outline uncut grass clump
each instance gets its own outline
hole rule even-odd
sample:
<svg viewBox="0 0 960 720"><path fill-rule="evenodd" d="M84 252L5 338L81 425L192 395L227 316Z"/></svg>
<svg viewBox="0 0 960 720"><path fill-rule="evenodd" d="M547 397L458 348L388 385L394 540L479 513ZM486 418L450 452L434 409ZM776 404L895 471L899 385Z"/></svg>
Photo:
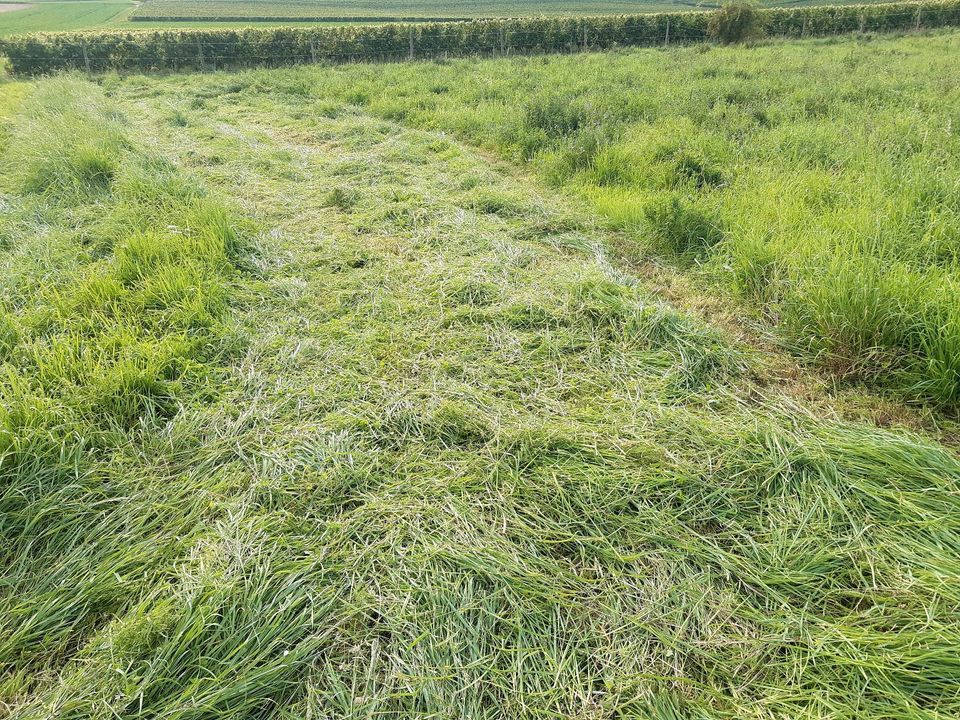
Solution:
<svg viewBox="0 0 960 720"><path fill-rule="evenodd" d="M723 233L717 220L711 218L701 211L673 195L651 202L644 210L645 216L658 245L664 252L683 258L688 258L705 255L707 251L723 239Z"/></svg>
<svg viewBox="0 0 960 720"><path fill-rule="evenodd" d="M9 157L6 166L16 189L28 193L48 193L55 197L91 197L108 189L118 170L120 161L128 142L124 121L114 109L86 93L86 84L71 78L66 77L44 85L30 101L12 130L7 145L16 148L16 163Z"/></svg>
<svg viewBox="0 0 960 720"><path fill-rule="evenodd" d="M140 155L120 131L124 121L107 99L86 82L62 78L32 97L16 120L3 163L23 168L24 176L12 175L12 189L21 193L19 212L41 216L49 223L45 231L60 237L42 260L50 269L33 264L30 245L11 249L5 261L19 281L7 321L7 359L17 369L28 392L62 407L64 415L82 422L97 419L91 426L110 430L114 408L118 426L127 426L145 414L163 416L175 409L179 388L205 383L205 363L216 358L217 335L224 334L228 295L244 246L239 230L221 206L188 183L176 180L172 168ZM108 185L88 184L74 152L77 137L105 135L112 139L113 167ZM40 177L48 166L34 161L40 154L64 160L55 173L57 182L29 182L22 177ZM48 117L70 118L72 131L52 138L36 120ZM53 270L46 282L32 288L29 295L20 294L25 277L42 269ZM63 205L69 214L77 225L60 222ZM43 240L39 236L31 240L38 248ZM110 398L128 398L116 406ZM115 124L104 130L105 117Z"/></svg>
<svg viewBox="0 0 960 720"><path fill-rule="evenodd" d="M215 398L223 379L222 368L236 350L229 309L240 280L245 227L173 166L149 158L134 140L134 129L98 86L70 76L40 82L11 120L3 155L5 201L13 240L2 249L0 362L5 380L0 388L0 533L6 585L0 597L0 691L5 707L40 688L55 668L69 662L110 618L141 602L146 590L194 533L204 508L186 500L192 485L174 472L167 485L153 485L139 449L145 438L162 433L187 406ZM71 713L54 703L51 713Z"/></svg>

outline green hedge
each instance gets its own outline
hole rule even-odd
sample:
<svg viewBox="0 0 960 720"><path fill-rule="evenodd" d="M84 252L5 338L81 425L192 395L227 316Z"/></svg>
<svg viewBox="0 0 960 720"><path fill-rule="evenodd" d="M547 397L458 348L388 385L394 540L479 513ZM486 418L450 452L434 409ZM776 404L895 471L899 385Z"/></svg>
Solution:
<svg viewBox="0 0 960 720"><path fill-rule="evenodd" d="M705 41L709 12L668 13L580 18L529 18L343 27L104 32L42 33L0 39L0 55L6 56L14 73L35 74L71 68L94 71L204 70L253 66L278 66L309 62L333 62L474 55L524 54ZM861 31L866 32L903 30L960 25L960 0L763 10L770 35L791 37Z"/></svg>
<svg viewBox="0 0 960 720"><path fill-rule="evenodd" d="M908 2L868 5L826 6L787 9L783 8L764 10L768 22L767 31L774 36L800 37L806 35L825 35L848 32L886 32L960 25L960 2L949 0L945 2Z"/></svg>

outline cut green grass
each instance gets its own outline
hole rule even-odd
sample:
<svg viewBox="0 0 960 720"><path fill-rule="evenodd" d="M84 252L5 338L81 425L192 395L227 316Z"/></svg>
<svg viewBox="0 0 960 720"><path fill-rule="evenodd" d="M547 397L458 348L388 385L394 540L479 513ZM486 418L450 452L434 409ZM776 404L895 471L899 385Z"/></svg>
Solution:
<svg viewBox="0 0 960 720"><path fill-rule="evenodd" d="M771 43L751 48L698 47L550 57L299 69L260 75L225 76L213 85L258 90L266 101L330 114L340 104L412 126L447 131L512 161L525 162L540 177L587 198L592 206L633 239L636 251L695 271L719 294L739 300L745 314L754 309L753 323L776 331L779 341L803 359L843 379L955 413L960 401L960 244L960 185L956 75L960 72L956 32L919 37L871 37Z"/></svg>
<svg viewBox="0 0 960 720"><path fill-rule="evenodd" d="M80 80L42 79L14 122L6 158L31 157L33 117L60 118L78 130L58 147L69 182L6 187L3 262L5 377L26 377L33 398L6 437L19 444L46 437L50 452L2 456L3 585L0 589L0 701L17 718L159 717L728 718L938 718L958 715L960 461L927 437L846 423L765 383L766 356L662 302L604 252L616 240L587 207L485 159L439 132L411 130L314 93L315 74L300 71L110 81L109 96ZM120 139L103 150L115 172L107 186L75 180L74 148L82 148L95 127ZM154 387L142 372L169 358L189 359L187 373ZM262 232L257 256L245 252L243 214ZM69 359L77 346L81 362L35 363L56 349ZM5 385L5 404L28 396ZM232 197L230 214L214 198Z"/></svg>

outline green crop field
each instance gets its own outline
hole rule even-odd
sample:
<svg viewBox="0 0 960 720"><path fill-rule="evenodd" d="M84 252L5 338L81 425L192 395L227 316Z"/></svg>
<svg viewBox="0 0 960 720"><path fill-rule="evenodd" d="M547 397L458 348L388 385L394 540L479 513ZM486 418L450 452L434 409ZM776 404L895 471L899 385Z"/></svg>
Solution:
<svg viewBox="0 0 960 720"><path fill-rule="evenodd" d="M394 0L389 3L376 3L365 0L149 0L136 4L129 0L30 0L27 8L0 12L0 37L23 33L105 29L239 28L250 26L269 27L323 23L340 25L403 18L417 19L440 18L519 17L535 15L587 15L688 10L716 7L715 1L698 4L690 0L552 0L546 3L533 3L528 0L494 0L484 3L458 1L453 3L436 0ZM764 6L792 7L822 4L821 0L764 0Z"/></svg>
<svg viewBox="0 0 960 720"><path fill-rule="evenodd" d="M252 21L234 22L192 20L188 22L157 22L140 20L135 25L128 20L136 6L128 0L40 0L35 2L26 3L29 7L15 10L0 12L0 37L25 33L105 29L168 29L180 27L207 27L224 28L249 26ZM257 27L274 27L280 25L299 25L292 22L257 22Z"/></svg>
<svg viewBox="0 0 960 720"><path fill-rule="evenodd" d="M960 717L960 31L500 58L156 75L58 75L0 83L0 716L22 719L442 718L627 720L942 719Z"/></svg>
<svg viewBox="0 0 960 720"><path fill-rule="evenodd" d="M31 32L88 29L116 26L125 22L134 5L126 0L66 0L62 2L47 1L31 2L27 8L0 13L0 36Z"/></svg>
<svg viewBox="0 0 960 720"><path fill-rule="evenodd" d="M479 3L472 0L395 0L386 3L367 0L281 0L274 2L259 0L145 0L133 14L138 18L164 17L205 18L232 17L314 17L323 18L366 17L414 18L423 17L446 18L503 17L537 15L584 15L686 9L695 9L697 3L666 0L552 0L546 2L532 2L528 0L491 0Z"/></svg>
<svg viewBox="0 0 960 720"><path fill-rule="evenodd" d="M491 0L479 3L472 0L396 0L386 3L367 0L281 0L274 2L259 0L145 0L130 16L138 20L161 17L186 19L255 18L261 19L273 17L296 18L304 17L337 19L416 18L454 18L519 17L535 15L588 15L689 10L718 7L719 3L715 0L699 3L694 0L551 0L533 3L529 0ZM762 5L772 7L790 7L823 4L812 0L766 0Z"/></svg>
<svg viewBox="0 0 960 720"><path fill-rule="evenodd" d="M533 4L526 0L492 1L488 3L443 3L436 0L403 0L385 4L354 0L249 1L245 0L156 0L135 4L128 0L38 0L27 8L0 13L0 37L32 32L107 29L238 28L254 25L258 27L295 26L316 23L296 18L323 19L324 24L352 24L356 17L369 19L482 17L551 14L591 14L696 9L693 3L652 0L641 2L619 2L615 0L559 0L546 4Z"/></svg>

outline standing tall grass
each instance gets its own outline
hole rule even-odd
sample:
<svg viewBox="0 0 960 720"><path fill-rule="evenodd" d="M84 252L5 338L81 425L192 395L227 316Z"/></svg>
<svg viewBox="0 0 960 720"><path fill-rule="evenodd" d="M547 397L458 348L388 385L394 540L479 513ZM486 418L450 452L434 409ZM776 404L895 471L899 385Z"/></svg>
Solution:
<svg viewBox="0 0 960 720"><path fill-rule="evenodd" d="M147 439L159 436L186 405L215 396L223 379L218 369L238 347L228 314L238 277L244 236L225 209L173 166L138 150L129 123L97 86L71 77L40 83L11 123L2 154L4 207L0 222L0 515L0 559L5 577L0 597L0 692L4 705L42 685L52 669L69 660L110 617L136 605L198 526L204 508L187 500L196 490L177 480L158 485L143 481L141 449Z"/></svg>

